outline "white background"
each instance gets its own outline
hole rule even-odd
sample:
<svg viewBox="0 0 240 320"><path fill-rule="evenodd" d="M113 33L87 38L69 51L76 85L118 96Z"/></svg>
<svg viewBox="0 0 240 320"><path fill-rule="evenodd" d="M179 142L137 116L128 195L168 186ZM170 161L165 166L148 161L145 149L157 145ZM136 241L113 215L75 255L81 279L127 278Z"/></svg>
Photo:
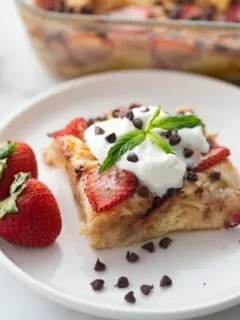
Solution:
<svg viewBox="0 0 240 320"><path fill-rule="evenodd" d="M11 112L18 108L30 98L38 93L50 88L60 81L53 78L44 70L32 54L29 44L25 36L21 21L18 17L12 0L0 0L0 118L1 120ZM13 320L18 319L33 320L94 320L95 318L83 315L69 310L51 302L43 298L26 287L12 276L4 267L0 265L0 319ZM202 320L239 320L240 316L240 306L227 311L201 319Z"/></svg>

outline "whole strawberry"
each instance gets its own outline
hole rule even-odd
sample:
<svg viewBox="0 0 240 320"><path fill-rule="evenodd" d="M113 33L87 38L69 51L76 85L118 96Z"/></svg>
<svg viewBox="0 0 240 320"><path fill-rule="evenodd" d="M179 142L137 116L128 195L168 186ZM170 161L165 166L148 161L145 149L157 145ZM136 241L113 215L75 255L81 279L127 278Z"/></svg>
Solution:
<svg viewBox="0 0 240 320"><path fill-rule="evenodd" d="M22 173L17 174L13 183L10 189L10 196L0 203L0 236L9 242L28 247L43 247L51 245L56 239L61 232L62 222L60 212L56 201L52 193L45 184L35 179L31 179L30 173Z"/></svg>
<svg viewBox="0 0 240 320"><path fill-rule="evenodd" d="M37 178L37 164L35 155L31 147L27 144L23 142L14 142L8 141L6 142L0 143L0 199L3 199L9 196L9 190L11 185L14 180L15 175L20 172L30 172L33 178Z"/></svg>

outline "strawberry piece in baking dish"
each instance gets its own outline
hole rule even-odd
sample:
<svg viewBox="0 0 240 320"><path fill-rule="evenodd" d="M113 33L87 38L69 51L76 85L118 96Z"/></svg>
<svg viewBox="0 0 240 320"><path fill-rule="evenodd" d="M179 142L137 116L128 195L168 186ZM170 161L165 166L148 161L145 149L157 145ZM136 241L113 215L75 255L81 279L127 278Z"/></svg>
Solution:
<svg viewBox="0 0 240 320"><path fill-rule="evenodd" d="M230 152L228 148L221 146L214 146L210 151L202 160L195 169L195 171L199 172L214 166L215 165L225 159L230 155Z"/></svg>
<svg viewBox="0 0 240 320"><path fill-rule="evenodd" d="M84 131L87 127L87 122L85 119L81 118L78 118L74 119L69 123L62 129L58 130L54 132L48 133L48 136L54 138L70 135L77 136L75 137L80 137Z"/></svg>

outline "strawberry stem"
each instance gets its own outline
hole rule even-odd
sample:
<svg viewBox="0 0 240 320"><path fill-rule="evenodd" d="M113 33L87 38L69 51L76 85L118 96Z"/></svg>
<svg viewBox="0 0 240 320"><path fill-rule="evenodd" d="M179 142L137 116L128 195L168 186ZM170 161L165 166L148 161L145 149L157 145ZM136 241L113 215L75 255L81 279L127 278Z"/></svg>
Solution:
<svg viewBox="0 0 240 320"><path fill-rule="evenodd" d="M6 199L0 202L0 219L1 219L8 213L13 213L18 212L18 209L16 203L17 197L19 196L26 186L25 183L27 180L31 178L31 174L29 173L28 173L21 172L16 175L15 174L15 179L10 188L10 196Z"/></svg>

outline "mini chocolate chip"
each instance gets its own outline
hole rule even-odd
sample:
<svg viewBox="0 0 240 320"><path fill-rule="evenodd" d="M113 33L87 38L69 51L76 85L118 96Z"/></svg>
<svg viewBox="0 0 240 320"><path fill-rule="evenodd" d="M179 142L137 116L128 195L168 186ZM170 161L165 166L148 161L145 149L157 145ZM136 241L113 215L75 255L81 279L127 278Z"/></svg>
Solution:
<svg viewBox="0 0 240 320"><path fill-rule="evenodd" d="M153 242L149 242L141 246L141 248L149 252L149 253L153 253L155 251L155 247Z"/></svg>
<svg viewBox="0 0 240 320"><path fill-rule="evenodd" d="M185 158L189 158L192 157L193 153L194 154L193 150L192 150L188 148L184 148L183 153L183 154Z"/></svg>
<svg viewBox="0 0 240 320"><path fill-rule="evenodd" d="M127 156L127 160L131 162L135 162L134 163L138 161L139 160L137 155L133 152L130 152Z"/></svg>
<svg viewBox="0 0 240 320"><path fill-rule="evenodd" d="M94 121L95 122L93 118L89 118L87 122L88 127L92 125L93 123L94 125Z"/></svg>
<svg viewBox="0 0 240 320"><path fill-rule="evenodd" d="M196 173L192 171L188 171L187 174L186 179L189 181L195 182L198 181L198 177Z"/></svg>
<svg viewBox="0 0 240 320"><path fill-rule="evenodd" d="M134 293L135 292L131 291L130 292L126 294L124 298L128 303L133 304L136 302L136 298L134 297Z"/></svg>
<svg viewBox="0 0 240 320"><path fill-rule="evenodd" d="M122 112L121 111L120 109L114 109L112 112L112 117L115 118L119 118L120 117Z"/></svg>
<svg viewBox="0 0 240 320"><path fill-rule="evenodd" d="M133 263L137 262L140 258L139 257L136 253L128 251L127 250L126 258L128 262Z"/></svg>
<svg viewBox="0 0 240 320"><path fill-rule="evenodd" d="M151 285L142 285L140 288L141 292L145 295L149 295L151 291L154 287L153 285L149 286Z"/></svg>
<svg viewBox="0 0 240 320"><path fill-rule="evenodd" d="M219 181L221 178L221 172L213 171L215 172L210 173L209 176L210 179L215 181Z"/></svg>
<svg viewBox="0 0 240 320"><path fill-rule="evenodd" d="M125 117L131 121L133 120L134 116L133 112L130 110L128 110L125 115Z"/></svg>
<svg viewBox="0 0 240 320"><path fill-rule="evenodd" d="M176 133L173 135L172 135L169 141L170 145L174 146L180 143L181 139L181 137Z"/></svg>
<svg viewBox="0 0 240 320"><path fill-rule="evenodd" d="M109 135L105 137L105 140L109 143L114 143L115 142L117 138L115 133L113 133L109 134Z"/></svg>
<svg viewBox="0 0 240 320"><path fill-rule="evenodd" d="M166 137L164 138L170 139L172 136L172 131L170 130L162 132L161 131L161 136Z"/></svg>
<svg viewBox="0 0 240 320"><path fill-rule="evenodd" d="M152 208L153 209L154 209L163 203L163 199L157 196L153 199Z"/></svg>
<svg viewBox="0 0 240 320"><path fill-rule="evenodd" d="M98 279L94 280L94 281L90 283L92 287L93 290L95 291L99 291L103 289L104 284L104 280L100 279Z"/></svg>
<svg viewBox="0 0 240 320"><path fill-rule="evenodd" d="M141 113L142 111L144 113L149 111L150 110L148 106L147 108L145 105L145 107L141 109Z"/></svg>
<svg viewBox="0 0 240 320"><path fill-rule="evenodd" d="M145 186L140 186L137 191L137 194L141 197L147 199L149 198L149 191L147 187Z"/></svg>
<svg viewBox="0 0 240 320"><path fill-rule="evenodd" d="M104 271L106 269L106 265L103 263L102 263L98 258L94 267L94 270L97 271Z"/></svg>
<svg viewBox="0 0 240 320"><path fill-rule="evenodd" d="M97 135L101 135L105 133L105 132L101 127L97 126L95 128L95 134Z"/></svg>
<svg viewBox="0 0 240 320"><path fill-rule="evenodd" d="M127 277L122 276L122 277L119 278L117 284L116 283L115 287L120 288L127 288L129 285L129 281Z"/></svg>
<svg viewBox="0 0 240 320"><path fill-rule="evenodd" d="M165 275L161 278L160 283L160 287L168 287L172 286L172 280L166 275Z"/></svg>
<svg viewBox="0 0 240 320"><path fill-rule="evenodd" d="M83 5L80 10L80 13L85 14L87 15L92 14L94 13L94 9L91 5L85 4L87 5Z"/></svg>
<svg viewBox="0 0 240 320"><path fill-rule="evenodd" d="M85 167L83 166L79 166L79 168L75 168L74 170L78 177L80 178L81 177L83 172L84 172Z"/></svg>
<svg viewBox="0 0 240 320"><path fill-rule="evenodd" d="M167 237L166 237L162 239L161 239L159 243L159 247L163 249L167 249L173 240L171 238Z"/></svg>
<svg viewBox="0 0 240 320"><path fill-rule="evenodd" d="M143 123L141 119L139 118L134 118L132 122L133 122L133 124L137 129L141 129L143 125Z"/></svg>
<svg viewBox="0 0 240 320"><path fill-rule="evenodd" d="M141 104L137 103L133 103L127 108L132 109L133 109L141 107Z"/></svg>

